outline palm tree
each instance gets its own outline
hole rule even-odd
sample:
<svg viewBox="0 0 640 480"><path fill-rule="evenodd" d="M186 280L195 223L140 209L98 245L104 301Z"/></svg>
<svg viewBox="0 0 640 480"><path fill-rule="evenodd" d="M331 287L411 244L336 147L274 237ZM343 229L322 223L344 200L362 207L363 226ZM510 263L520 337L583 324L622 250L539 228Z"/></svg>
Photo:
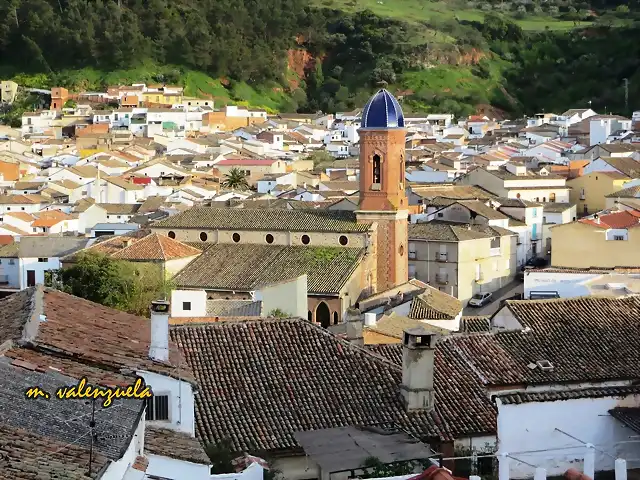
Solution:
<svg viewBox="0 0 640 480"><path fill-rule="evenodd" d="M245 190L249 188L249 185L246 178L246 174L241 170L237 168L233 168L225 175L226 179L223 183L223 186L229 188L234 189Z"/></svg>

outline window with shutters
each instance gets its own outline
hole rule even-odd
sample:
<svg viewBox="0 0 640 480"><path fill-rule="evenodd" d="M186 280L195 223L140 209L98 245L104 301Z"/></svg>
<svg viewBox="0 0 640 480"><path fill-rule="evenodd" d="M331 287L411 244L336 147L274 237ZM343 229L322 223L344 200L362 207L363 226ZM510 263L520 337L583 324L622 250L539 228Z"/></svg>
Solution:
<svg viewBox="0 0 640 480"><path fill-rule="evenodd" d="M149 421L169 421L169 395L155 395L151 398L146 399L146 414L145 418Z"/></svg>

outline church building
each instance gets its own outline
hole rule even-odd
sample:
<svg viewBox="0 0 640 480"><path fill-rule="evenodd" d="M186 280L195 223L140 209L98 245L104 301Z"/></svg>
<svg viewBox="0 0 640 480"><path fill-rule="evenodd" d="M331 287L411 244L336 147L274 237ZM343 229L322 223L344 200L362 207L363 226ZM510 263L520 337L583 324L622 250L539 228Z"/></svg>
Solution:
<svg viewBox="0 0 640 480"><path fill-rule="evenodd" d="M150 225L152 231L200 249L204 252L180 271L173 280L181 291L205 291L208 300L253 300L256 289L267 284L308 275L308 319L325 327L341 322L349 308L375 293L391 289L408 281L408 202L405 192L405 133L403 112L396 99L387 90L379 90L364 107L360 132L360 153L359 205L357 211L335 210L303 210L196 207Z"/></svg>
<svg viewBox="0 0 640 480"><path fill-rule="evenodd" d="M360 134L360 174L359 209L356 213L358 222L377 223L375 247L377 260L376 279L377 291L383 291L408 281L408 202L405 192L405 139L406 133L403 113L397 100L387 91L382 89L371 98L363 110Z"/></svg>

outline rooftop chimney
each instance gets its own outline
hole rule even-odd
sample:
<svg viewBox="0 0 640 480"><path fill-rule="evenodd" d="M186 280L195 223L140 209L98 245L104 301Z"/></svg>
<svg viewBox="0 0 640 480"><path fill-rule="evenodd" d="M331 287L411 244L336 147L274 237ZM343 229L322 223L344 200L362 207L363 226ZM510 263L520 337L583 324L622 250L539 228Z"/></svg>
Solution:
<svg viewBox="0 0 640 480"><path fill-rule="evenodd" d="M151 342L149 352L149 357L154 360L162 362L167 362L169 357L169 319L170 305L168 301L164 300L152 301L150 309L151 311Z"/></svg>
<svg viewBox="0 0 640 480"><path fill-rule="evenodd" d="M377 321L377 314L372 312L369 312L364 314L364 325L368 327L371 327L376 325Z"/></svg>
<svg viewBox="0 0 640 480"><path fill-rule="evenodd" d="M359 309L349 308L346 313L345 319L346 327L346 339L350 342L357 345L362 346L364 345L363 332L363 323L361 314Z"/></svg>
<svg viewBox="0 0 640 480"><path fill-rule="evenodd" d="M405 406L408 411L430 410L434 408L435 403L434 386L434 371L435 349L439 336L423 327L416 327L404 331L403 338L403 359L401 393L404 400Z"/></svg>

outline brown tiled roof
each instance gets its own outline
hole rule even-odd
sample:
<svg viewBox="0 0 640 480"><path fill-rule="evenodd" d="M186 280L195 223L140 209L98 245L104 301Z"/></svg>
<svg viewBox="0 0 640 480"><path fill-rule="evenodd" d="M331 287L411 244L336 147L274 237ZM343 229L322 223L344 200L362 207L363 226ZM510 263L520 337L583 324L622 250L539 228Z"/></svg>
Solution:
<svg viewBox="0 0 640 480"><path fill-rule="evenodd" d="M314 294L337 294L359 265L365 249L329 247L282 246L242 244L215 244L206 249L203 254L176 275L174 281L178 286L216 290L248 291L280 281L293 279L303 274L308 274L308 292Z"/></svg>
<svg viewBox="0 0 640 480"><path fill-rule="evenodd" d="M30 223L34 221L35 217L32 215L26 212L6 212L3 216L8 216Z"/></svg>
<svg viewBox="0 0 640 480"><path fill-rule="evenodd" d="M154 224L154 228L199 228L229 230L259 230L308 232L367 232L371 227L369 223L356 223L356 218L354 212L319 210L248 209L234 209L207 207L195 207Z"/></svg>
<svg viewBox="0 0 640 480"><path fill-rule="evenodd" d="M108 215L133 215L138 212L142 204L130 204L108 203L99 203L97 205L105 210Z"/></svg>
<svg viewBox="0 0 640 480"><path fill-rule="evenodd" d="M634 430L635 432L640 433L640 408L635 407L617 407L609 410L609 414L613 417L620 421L625 425L630 428Z"/></svg>
<svg viewBox="0 0 640 480"><path fill-rule="evenodd" d="M539 392L527 392L499 395L498 397L503 404L519 404L531 402L559 401L577 399L610 397L623 397L640 394L640 386L635 385L633 386L621 386L597 387L581 389Z"/></svg>
<svg viewBox="0 0 640 480"><path fill-rule="evenodd" d="M569 382L582 382L640 378L640 330L637 325L640 314L640 296L631 295L624 297L582 297L546 300L507 300L504 305L526 329L468 336L457 336L448 340L454 342L458 350L482 377L486 385L512 385ZM552 363L552 371L529 367L544 359Z"/></svg>
<svg viewBox="0 0 640 480"><path fill-rule="evenodd" d="M604 196L610 198L640 198L640 184L635 186L627 187L612 193Z"/></svg>
<svg viewBox="0 0 640 480"><path fill-rule="evenodd" d="M462 303L454 297L429 286L427 286L424 292L412 299L410 307L409 318L421 320L450 320L455 318L462 310Z"/></svg>
<svg viewBox="0 0 640 480"><path fill-rule="evenodd" d="M8 480L22 480L38 478L52 479L57 478L69 480L85 480L89 478L97 478L97 470L91 477L87 477L87 467L89 463L90 451L75 445L65 445L69 442L57 441L22 429L0 424L0 478ZM107 458L94 452L94 466L104 466L107 462Z"/></svg>
<svg viewBox="0 0 640 480"><path fill-rule="evenodd" d="M600 159L604 161L620 172L627 176L631 178L640 178L640 163L631 157L600 157Z"/></svg>
<svg viewBox="0 0 640 480"><path fill-rule="evenodd" d="M132 244L122 249L118 250L111 255L114 258L133 261L165 261L199 255L201 250L182 243L178 241L156 233L153 233L137 240L134 240Z"/></svg>
<svg viewBox="0 0 640 480"><path fill-rule="evenodd" d="M30 225L33 227L50 227L59 223L66 220L71 220L73 217L70 216L61 211L57 210L52 210L48 211L43 211L38 214L38 218Z"/></svg>
<svg viewBox="0 0 640 480"><path fill-rule="evenodd" d="M382 335L389 338L385 339L387 343L392 343L391 339L402 340L404 331L410 329L420 327L439 334L448 334L448 330L443 329L421 321L404 316L398 315L392 311L392 313L381 317L377 322L375 326L365 327L365 341L367 341L368 333L371 332Z"/></svg>
<svg viewBox="0 0 640 480"><path fill-rule="evenodd" d="M47 199L40 195L34 194L27 195L0 195L0 204L33 204L48 203Z"/></svg>
<svg viewBox="0 0 640 480"><path fill-rule="evenodd" d="M455 202L469 209L470 211L475 213L490 220L501 219L505 218L504 214L494 209L487 205L483 202L478 200L462 200Z"/></svg>
<svg viewBox="0 0 640 480"><path fill-rule="evenodd" d="M31 332L32 343L42 348L54 349L74 358L78 362L99 366L103 369L117 371L123 367L139 370L145 370L193 382L193 378L189 369L176 365L185 365L174 345L170 345L170 361L166 364L153 361L148 357L150 338L150 323L148 319L129 314L113 309L55 290L39 286L30 288L0 300L0 311L8 313L0 316L0 332L7 337L0 338L0 342L16 337L22 330ZM38 298L42 298L42 312L38 312L35 307L39 302ZM46 322L38 321L40 313L46 317Z"/></svg>
<svg viewBox="0 0 640 480"><path fill-rule="evenodd" d="M449 385L456 384L456 389L446 388L438 395L443 404L430 413L406 413L399 394L401 368L337 337L321 328L301 319L242 322L224 322L195 326L178 326L171 329L172 337L184 352L195 373L201 388L196 400L196 428L198 437L204 444L228 437L235 450L257 449L270 451L298 449L294 432L352 425L383 424L402 428L422 439L438 437L447 438L453 433L476 430L495 431L495 412L486 396L482 400L467 389L468 385L448 376L450 368L443 372ZM459 406L446 397L452 393L464 403ZM463 412L460 407L470 402L471 410ZM461 366L455 364L453 371ZM455 415L450 417L452 407Z"/></svg>
<svg viewBox="0 0 640 480"><path fill-rule="evenodd" d="M373 353L379 355L394 364L401 366L403 359L403 347L401 343L389 343L391 344L386 344L366 345L366 348Z"/></svg>
<svg viewBox="0 0 640 480"><path fill-rule="evenodd" d="M208 465L211 463L202 446L196 438L184 433L173 430L147 424L145 427L145 432L144 447L145 453L167 457L186 461L199 464L204 464Z"/></svg>
<svg viewBox="0 0 640 480"><path fill-rule="evenodd" d="M145 188L141 185L128 182L127 180L121 177L112 176L103 177L105 181L125 190L142 190Z"/></svg>
<svg viewBox="0 0 640 480"><path fill-rule="evenodd" d="M516 235L516 233L498 226L494 226L473 224L474 225L437 221L433 221L426 223L409 224L409 240L417 240L440 241L455 242L511 235Z"/></svg>
<svg viewBox="0 0 640 480"><path fill-rule="evenodd" d="M462 316L460 324L460 333L475 333L486 332L490 331L490 325L489 316Z"/></svg>

